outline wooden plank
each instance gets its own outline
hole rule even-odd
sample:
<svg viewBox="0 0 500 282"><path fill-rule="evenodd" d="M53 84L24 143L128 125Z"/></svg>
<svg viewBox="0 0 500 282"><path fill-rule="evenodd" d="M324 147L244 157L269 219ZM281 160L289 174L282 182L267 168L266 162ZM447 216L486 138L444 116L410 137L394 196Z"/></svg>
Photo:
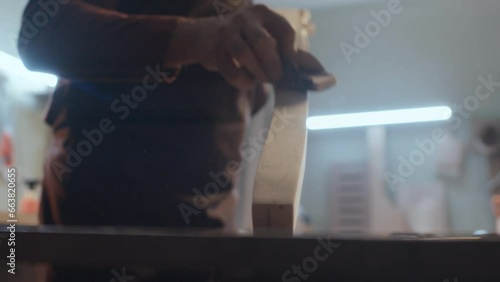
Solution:
<svg viewBox="0 0 500 282"><path fill-rule="evenodd" d="M335 77L326 73L315 76L301 73L296 67L282 59L286 78L275 89L274 93L275 101L274 115L265 128L269 128L268 139L261 156L254 183L252 211L254 232L258 232L264 228L278 228L292 235L296 225L305 167L305 157L307 145L307 136L306 121L308 114L308 94L307 90L318 91L327 89L335 84ZM295 29L297 35L295 44L297 48L304 50L308 49L309 34L312 29L310 11L296 9L289 9L276 11L288 20ZM306 65L317 66L322 65L311 55L310 60Z"/></svg>
<svg viewBox="0 0 500 282"><path fill-rule="evenodd" d="M270 123L268 138L267 142L262 153L255 180L252 209L254 232L258 232L263 228L278 228L292 234L295 227L301 194L305 165L305 158L307 142L307 134L306 121L308 113L307 91L297 91L277 89L275 93L275 112Z"/></svg>
<svg viewBox="0 0 500 282"><path fill-rule="evenodd" d="M39 224L39 221L38 214L25 214L19 213L15 215L17 220L17 225L22 225L35 226ZM5 212L0 212L0 222L5 223L9 219L9 213Z"/></svg>

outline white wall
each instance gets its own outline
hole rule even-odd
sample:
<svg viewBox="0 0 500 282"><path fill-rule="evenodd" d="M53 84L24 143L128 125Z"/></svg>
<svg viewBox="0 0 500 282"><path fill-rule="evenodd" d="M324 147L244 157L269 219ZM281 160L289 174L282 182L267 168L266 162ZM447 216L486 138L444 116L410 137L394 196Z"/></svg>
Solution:
<svg viewBox="0 0 500 282"><path fill-rule="evenodd" d="M494 0L471 1L467 0L417 1L402 1L403 11L398 15L394 15L390 24L358 55L353 55L351 64L347 62L339 46L343 42L354 44L355 32L353 28L357 26L362 28L373 19L369 12L387 8L385 3L313 10L313 20L318 26L317 34L312 37L312 50L338 78L338 87L325 93L311 96L311 115L316 115L437 105L451 105L464 102L465 97L473 94L478 83L477 76L491 74L500 82L500 16L500 1ZM329 225L329 171L332 163L347 160L367 160L364 130L352 129L310 133L303 202L305 209L313 215L316 228L323 229ZM452 232L466 232L482 229L492 230L493 222L489 207L488 193L484 187L488 179L485 158L471 152L466 159L467 172L463 179L446 182ZM414 140L430 137L433 129L445 124L421 124L416 125L388 127L387 170L397 168L399 155L407 156L415 149ZM439 180L433 173L437 154L430 156L408 181L412 183L427 183ZM482 103L473 116L500 117L500 90L488 100ZM468 129L465 125L457 132L467 142Z"/></svg>
<svg viewBox="0 0 500 282"><path fill-rule="evenodd" d="M13 55L17 55L16 39L20 28L21 22L22 12L28 0L0 0L0 50L8 53Z"/></svg>

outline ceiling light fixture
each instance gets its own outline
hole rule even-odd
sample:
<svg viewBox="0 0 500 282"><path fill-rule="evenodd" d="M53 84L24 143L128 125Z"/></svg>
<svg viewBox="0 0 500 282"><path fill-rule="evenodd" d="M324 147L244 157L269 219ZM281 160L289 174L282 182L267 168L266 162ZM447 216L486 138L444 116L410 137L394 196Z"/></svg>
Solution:
<svg viewBox="0 0 500 282"><path fill-rule="evenodd" d="M453 113L450 107L444 106L438 106L436 107L432 107L396 110L358 113L309 117L307 120L307 128L311 130L318 130L331 129L385 125L401 124L449 120L452 116Z"/></svg>

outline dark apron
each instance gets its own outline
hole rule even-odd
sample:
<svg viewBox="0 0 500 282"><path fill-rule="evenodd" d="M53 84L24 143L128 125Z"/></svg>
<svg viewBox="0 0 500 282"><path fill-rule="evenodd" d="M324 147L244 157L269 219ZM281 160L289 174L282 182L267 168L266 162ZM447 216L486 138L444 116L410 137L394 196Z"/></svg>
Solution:
<svg viewBox="0 0 500 282"><path fill-rule="evenodd" d="M219 195L211 204L215 204L233 189L237 176L228 170L228 163L239 163L241 159L239 147L243 140L245 130L254 109L255 91L241 92L228 85L220 75L205 70L199 66L189 66L183 68L177 80L171 84L162 84L147 93L147 97L134 108L129 107L127 116L122 120L126 109L118 111L111 105L124 94L131 93L138 83L120 83L62 82L55 92L47 116L47 122L53 127L53 135L46 161L40 215L42 224L100 226L209 227L222 227L221 221L209 217L204 209L198 207L191 201L196 195L194 189L201 191L210 183L221 183ZM179 0L123 0L119 10L130 13L178 15L189 15L195 1ZM75 269L64 267L53 267L53 281L109 281L113 278L109 269ZM180 209L180 205L199 211L196 215L189 216L189 223ZM101 129L104 122L113 131L108 133L95 131ZM173 273L168 273L161 277L172 277ZM140 272L135 281L141 281ZM155 281L174 281L170 280L150 280Z"/></svg>

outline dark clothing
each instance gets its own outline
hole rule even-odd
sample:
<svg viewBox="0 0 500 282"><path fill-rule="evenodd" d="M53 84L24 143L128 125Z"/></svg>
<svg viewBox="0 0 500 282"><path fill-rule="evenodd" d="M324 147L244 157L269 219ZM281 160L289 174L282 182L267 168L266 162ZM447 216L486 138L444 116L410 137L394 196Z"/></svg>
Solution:
<svg viewBox="0 0 500 282"><path fill-rule="evenodd" d="M197 65L183 66L176 81L168 84L159 73L164 71L169 39L182 17L191 17L199 14L216 13L211 0L90 0L86 1L74 0L58 6L59 11L29 39L26 30L28 23L23 22L19 44L21 54L26 65L34 70L54 73L64 78L54 93L47 116L47 122L53 127L54 135L46 163L41 218L43 224L80 225L193 226L221 226L222 222L208 217L204 207L193 206L194 188L203 193L205 187L216 184L220 193L210 203L216 205L233 187L237 176L232 165L241 161L239 148L252 112L259 107L255 101L263 101L263 91L239 91L227 84L219 74L208 71ZM25 12L25 19L32 19L41 8L37 0L31 0ZM200 212L186 217L178 207L184 203Z"/></svg>
<svg viewBox="0 0 500 282"><path fill-rule="evenodd" d="M252 112L258 108L257 101L265 101L263 91L241 92L227 84L219 74L207 71L198 65L183 66L175 83L166 83L165 74L159 75L170 62L165 62L170 37L182 17L216 14L211 0L96 0L44 1L63 4L49 7L53 12L48 22L33 33L31 20L43 9L38 0L31 0L25 11L19 42L20 53L27 67L33 70L54 73L62 78L52 98L47 115L47 122L52 126L54 134L46 160L41 209L41 223L46 224L69 225L122 225L173 227L185 226L202 227L222 227L222 221L209 217L205 205L194 205L195 187L205 196L203 188L219 190L218 196L211 198L210 204L215 205L226 197L236 181L235 165L242 161L239 148ZM115 281L110 269L99 270L54 266L50 273L52 281ZM127 273L134 273L135 281L178 281L170 274L162 274L149 280L142 279L140 273L128 268Z"/></svg>

